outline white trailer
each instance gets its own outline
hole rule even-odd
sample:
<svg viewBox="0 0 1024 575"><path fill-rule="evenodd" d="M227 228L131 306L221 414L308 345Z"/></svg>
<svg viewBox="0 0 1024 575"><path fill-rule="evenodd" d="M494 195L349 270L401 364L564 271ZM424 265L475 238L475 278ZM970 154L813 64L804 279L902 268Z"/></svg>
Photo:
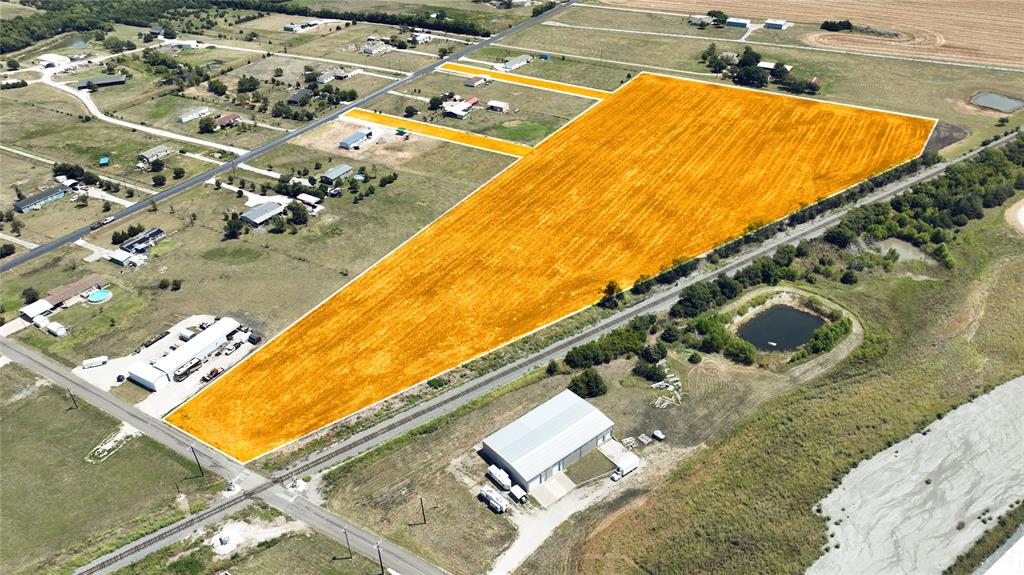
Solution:
<svg viewBox="0 0 1024 575"><path fill-rule="evenodd" d="M510 495L513 499L515 501L521 504L525 504L528 499L527 493L518 485L513 485L510 490Z"/></svg>
<svg viewBox="0 0 1024 575"><path fill-rule="evenodd" d="M91 368L98 367L106 364L109 360L108 356L104 355L105 356L99 356L87 359L82 362L82 368L86 369Z"/></svg>
<svg viewBox="0 0 1024 575"><path fill-rule="evenodd" d="M511 480L507 472L495 465L490 465L488 468L487 474L502 490L509 490L512 486Z"/></svg>
<svg viewBox="0 0 1024 575"><path fill-rule="evenodd" d="M503 514L509 509L509 502L499 493L490 486L484 486L479 493L481 497L495 513Z"/></svg>

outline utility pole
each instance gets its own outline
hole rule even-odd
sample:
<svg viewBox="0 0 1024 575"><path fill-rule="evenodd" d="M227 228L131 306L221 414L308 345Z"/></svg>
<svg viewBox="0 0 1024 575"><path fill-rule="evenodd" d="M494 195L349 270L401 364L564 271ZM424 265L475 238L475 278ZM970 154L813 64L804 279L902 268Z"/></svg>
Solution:
<svg viewBox="0 0 1024 575"><path fill-rule="evenodd" d="M205 477L205 474L200 462L198 458L198 456L193 446L190 445L190 449L192 452L196 463L200 473L202 477Z"/></svg>
<svg viewBox="0 0 1024 575"><path fill-rule="evenodd" d="M382 559L382 555L381 546L382 540L379 540L375 547L378 552L378 557L381 571L380 572L381 575L386 575L384 565Z"/></svg>
<svg viewBox="0 0 1024 575"><path fill-rule="evenodd" d="M348 549L348 553L349 559L353 558L352 550L351 547L349 539L349 535L347 531L347 528L343 528L343 531L345 538L346 545Z"/></svg>
<svg viewBox="0 0 1024 575"><path fill-rule="evenodd" d="M79 406L75 397L70 389L69 388L68 393L69 397L72 401L74 405L73 409L79 409Z"/></svg>
<svg viewBox="0 0 1024 575"><path fill-rule="evenodd" d="M422 523L424 526L427 522L425 515L425 512L424 501L421 495L419 499L421 511Z"/></svg>

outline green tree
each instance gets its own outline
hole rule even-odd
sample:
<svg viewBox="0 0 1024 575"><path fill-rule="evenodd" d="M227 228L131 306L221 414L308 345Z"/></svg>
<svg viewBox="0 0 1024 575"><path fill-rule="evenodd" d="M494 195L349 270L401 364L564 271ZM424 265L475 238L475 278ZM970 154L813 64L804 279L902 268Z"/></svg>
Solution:
<svg viewBox="0 0 1024 575"><path fill-rule="evenodd" d="M279 68L275 68L273 72L273 76L276 78L283 76L284 72L282 68L278 67Z"/></svg>
<svg viewBox="0 0 1024 575"><path fill-rule="evenodd" d="M568 389L583 398L590 398L604 395L607 391L607 387L602 377L592 368L587 368L572 378L569 385Z"/></svg>
<svg viewBox="0 0 1024 575"><path fill-rule="evenodd" d="M404 113L405 117L413 117L417 115L418 111L415 107L410 105L405 108Z"/></svg>
<svg viewBox="0 0 1024 575"><path fill-rule="evenodd" d="M852 269L847 269L842 275L840 279L841 283L848 285L853 285L859 282L857 275Z"/></svg>
<svg viewBox="0 0 1024 575"><path fill-rule="evenodd" d="M218 96L224 96L227 91L227 87L224 83L216 79L208 81L207 90L212 93Z"/></svg>
<svg viewBox="0 0 1024 575"><path fill-rule="evenodd" d="M434 111L432 110L437 110L441 108L443 104L443 100L439 97L435 96L430 98L428 105L428 109Z"/></svg>
<svg viewBox="0 0 1024 575"><path fill-rule="evenodd" d="M110 202L106 200L105 200L102 205L102 212L108 212L110 211L112 207Z"/></svg>
<svg viewBox="0 0 1024 575"><path fill-rule="evenodd" d="M157 174L152 177L153 186L160 187L166 184L166 177L162 174Z"/></svg>
<svg viewBox="0 0 1024 575"><path fill-rule="evenodd" d="M289 222L295 225L303 225L309 222L309 212L305 205L296 201L292 201L288 207L290 215Z"/></svg>
<svg viewBox="0 0 1024 575"><path fill-rule="evenodd" d="M209 115L203 117L199 119L198 127L199 133L203 134L214 133L216 125L213 117Z"/></svg>
<svg viewBox="0 0 1024 575"><path fill-rule="evenodd" d="M234 213L226 222L224 228L224 235L225 239L237 239L242 234L244 226L243 222L239 219L238 214Z"/></svg>
<svg viewBox="0 0 1024 575"><path fill-rule="evenodd" d="M14 245L10 243L4 243L0 248L0 258L5 258L10 256L14 254L16 249Z"/></svg>
<svg viewBox="0 0 1024 575"><path fill-rule="evenodd" d="M161 172L165 167L165 162L159 158L155 159L149 164L150 172Z"/></svg>
<svg viewBox="0 0 1024 575"><path fill-rule="evenodd" d="M768 85L769 81L769 75L764 69L753 66L738 68L732 76L733 82L738 85L758 88L762 88Z"/></svg>
<svg viewBox="0 0 1024 575"><path fill-rule="evenodd" d="M243 75L239 80L237 84L237 93L244 93L253 92L259 89L260 85L260 81L256 77Z"/></svg>
<svg viewBox="0 0 1024 575"><path fill-rule="evenodd" d="M18 61L13 59L9 59L8 61L7 59L6 65L7 69L11 71L17 70L21 67Z"/></svg>
<svg viewBox="0 0 1024 575"><path fill-rule="evenodd" d="M31 304L39 299L39 295L37 290L31 287L26 287L28 288L23 289L21 293L22 298L25 304Z"/></svg>
<svg viewBox="0 0 1024 575"><path fill-rule="evenodd" d="M179 166L174 168L172 174L173 172L173 178L177 180L177 179L181 179L185 175L185 171L184 168Z"/></svg>
<svg viewBox="0 0 1024 575"><path fill-rule="evenodd" d="M720 10L711 10L707 12L707 15L713 18L716 25L724 25L728 19L728 15L724 12Z"/></svg>

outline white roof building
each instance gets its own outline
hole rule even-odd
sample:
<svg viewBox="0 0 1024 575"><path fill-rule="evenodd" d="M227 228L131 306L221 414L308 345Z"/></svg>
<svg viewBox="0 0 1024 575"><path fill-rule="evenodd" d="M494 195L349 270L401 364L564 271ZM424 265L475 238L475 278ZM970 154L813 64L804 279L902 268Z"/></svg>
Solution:
<svg viewBox="0 0 1024 575"><path fill-rule="evenodd" d="M128 370L129 374L128 379L151 391L158 391L162 386L170 381L170 376L149 364L141 361L130 366Z"/></svg>
<svg viewBox="0 0 1024 575"><path fill-rule="evenodd" d="M768 29L777 29L784 30L790 27L792 25L787 20L781 19L767 19L764 24L764 27Z"/></svg>
<svg viewBox="0 0 1024 575"><path fill-rule="evenodd" d="M25 319L30 321L43 314L50 311L54 307L51 303L44 299L39 299L32 303L20 308L19 312Z"/></svg>
<svg viewBox="0 0 1024 575"><path fill-rule="evenodd" d="M57 337L64 337L67 333L67 328L61 324L57 322L49 322L46 327L47 331L53 335Z"/></svg>
<svg viewBox="0 0 1024 575"><path fill-rule="evenodd" d="M53 67L58 68L64 68L71 64L71 60L68 56L50 53L42 54L35 59L42 67L47 68Z"/></svg>
<svg viewBox="0 0 1024 575"><path fill-rule="evenodd" d="M571 391L567 389L483 440L483 452L486 457L508 472L515 482L527 490L544 482L556 472L560 471L592 449L611 439L613 422L600 411Z"/></svg>
<svg viewBox="0 0 1024 575"><path fill-rule="evenodd" d="M301 202L308 205L313 206L317 205L320 201L320 198L317 197L310 194L303 193L296 195L296 199Z"/></svg>
<svg viewBox="0 0 1024 575"><path fill-rule="evenodd" d="M239 322L231 318L222 318L165 356L153 362L153 366L166 374L171 375L179 368L190 362L194 358L204 359L217 348L226 343L228 334L234 331L240 327Z"/></svg>
<svg viewBox="0 0 1024 575"><path fill-rule="evenodd" d="M757 65L757 67L770 71L774 69L776 65L776 62L760 61ZM793 65L783 65L787 72L793 69Z"/></svg>
<svg viewBox="0 0 1024 575"><path fill-rule="evenodd" d="M738 27L745 28L749 27L751 21L748 19L733 17L731 17L726 20L726 26Z"/></svg>
<svg viewBox="0 0 1024 575"><path fill-rule="evenodd" d="M494 100L487 101L487 109L503 113L507 113L510 109L510 105L506 102Z"/></svg>

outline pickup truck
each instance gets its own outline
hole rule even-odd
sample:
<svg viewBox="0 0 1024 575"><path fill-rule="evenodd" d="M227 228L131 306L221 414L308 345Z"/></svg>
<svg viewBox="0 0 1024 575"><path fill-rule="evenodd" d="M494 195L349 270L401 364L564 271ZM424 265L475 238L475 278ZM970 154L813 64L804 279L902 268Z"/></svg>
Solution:
<svg viewBox="0 0 1024 575"><path fill-rule="evenodd" d="M95 230L100 228L114 221L114 216L108 216L90 225L90 229Z"/></svg>
<svg viewBox="0 0 1024 575"><path fill-rule="evenodd" d="M209 372L200 379L204 383L208 382L212 380L222 373L225 369L220 367L215 367Z"/></svg>

